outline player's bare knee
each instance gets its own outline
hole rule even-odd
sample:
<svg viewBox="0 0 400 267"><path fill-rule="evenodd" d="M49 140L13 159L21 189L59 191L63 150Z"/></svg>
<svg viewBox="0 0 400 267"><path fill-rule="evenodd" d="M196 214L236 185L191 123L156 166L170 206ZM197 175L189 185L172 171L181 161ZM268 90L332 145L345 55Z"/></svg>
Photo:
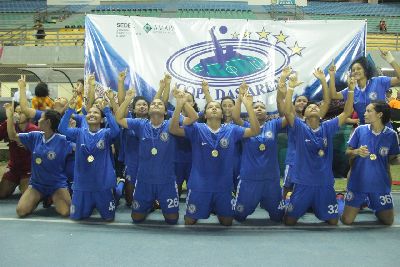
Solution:
<svg viewBox="0 0 400 267"><path fill-rule="evenodd" d="M354 219L347 217L349 216L342 215L340 218L341 222L345 225L351 225L354 221Z"/></svg>
<svg viewBox="0 0 400 267"><path fill-rule="evenodd" d="M284 224L287 226L293 226L297 224L297 219L289 217L285 217L284 220Z"/></svg>
<svg viewBox="0 0 400 267"><path fill-rule="evenodd" d="M226 226L231 226L233 221L233 218L227 217L218 217L218 219L221 225Z"/></svg>
<svg viewBox="0 0 400 267"><path fill-rule="evenodd" d="M326 221L327 223L328 224L334 226L338 224L338 219L330 219Z"/></svg>
<svg viewBox="0 0 400 267"><path fill-rule="evenodd" d="M144 221L146 216L145 214L133 213L132 212L131 217L134 223L139 223Z"/></svg>
<svg viewBox="0 0 400 267"><path fill-rule="evenodd" d="M185 225L193 225L197 223L197 220L186 216L184 218Z"/></svg>

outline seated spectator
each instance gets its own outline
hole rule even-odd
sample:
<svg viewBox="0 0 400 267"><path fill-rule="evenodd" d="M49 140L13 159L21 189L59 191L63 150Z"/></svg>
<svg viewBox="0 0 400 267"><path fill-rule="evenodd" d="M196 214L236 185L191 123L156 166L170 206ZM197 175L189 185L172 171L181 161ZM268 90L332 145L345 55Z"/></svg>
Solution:
<svg viewBox="0 0 400 267"><path fill-rule="evenodd" d="M389 89L386 91L385 98L386 103L388 103L396 98L392 97L392 89Z"/></svg>
<svg viewBox="0 0 400 267"><path fill-rule="evenodd" d="M392 98L392 100L390 100L388 104L389 104L390 108L395 109L400 109L400 89L399 91L398 89L396 98Z"/></svg>
<svg viewBox="0 0 400 267"><path fill-rule="evenodd" d="M47 83L41 82L36 85L35 90L35 97L33 97L32 102L32 107L37 110L41 110L43 111L48 109L52 109L54 104L53 100L49 97L49 92Z"/></svg>
<svg viewBox="0 0 400 267"><path fill-rule="evenodd" d="M387 26L385 20L381 20L379 24L379 28L381 32L387 32Z"/></svg>

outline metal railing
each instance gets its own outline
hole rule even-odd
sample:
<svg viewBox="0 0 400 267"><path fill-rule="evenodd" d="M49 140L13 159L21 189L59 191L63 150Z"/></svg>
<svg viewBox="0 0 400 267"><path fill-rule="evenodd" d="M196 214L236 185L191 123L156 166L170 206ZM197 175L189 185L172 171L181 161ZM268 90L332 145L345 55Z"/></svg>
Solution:
<svg viewBox="0 0 400 267"><path fill-rule="evenodd" d="M36 32L30 29L28 31L25 24L25 28L21 27L17 30L8 31L0 36L0 43L4 46L84 46L84 31L77 30L61 29L56 29L46 30L46 35L44 39L37 39Z"/></svg>
<svg viewBox="0 0 400 267"><path fill-rule="evenodd" d="M400 33L395 33L397 34L371 34L367 35L367 49L370 50L376 50L380 48L382 48L386 50L396 51L400 51L400 43L399 37L400 39Z"/></svg>

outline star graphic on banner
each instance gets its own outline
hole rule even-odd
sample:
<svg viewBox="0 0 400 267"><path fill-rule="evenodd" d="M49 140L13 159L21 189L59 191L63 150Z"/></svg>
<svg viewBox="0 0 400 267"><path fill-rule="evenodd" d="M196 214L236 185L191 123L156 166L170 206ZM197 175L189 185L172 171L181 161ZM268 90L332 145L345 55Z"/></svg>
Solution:
<svg viewBox="0 0 400 267"><path fill-rule="evenodd" d="M268 38L268 34L269 36L270 32L266 32L264 27L263 27L261 32L256 32L259 36L259 40L265 39L267 40Z"/></svg>
<svg viewBox="0 0 400 267"><path fill-rule="evenodd" d="M232 39L239 39L239 33L233 32L235 33L231 34Z"/></svg>
<svg viewBox="0 0 400 267"><path fill-rule="evenodd" d="M277 40L276 44L280 43L281 42L285 44L286 44L286 40L289 36L284 35L281 30L279 35L273 35L276 39Z"/></svg>
<svg viewBox="0 0 400 267"><path fill-rule="evenodd" d="M305 50L305 47L301 47L299 46L297 41L296 41L294 46L293 47L289 47L289 48L292 52L291 56L296 55L302 56L301 52L304 48Z"/></svg>
<svg viewBox="0 0 400 267"><path fill-rule="evenodd" d="M243 38L250 38L250 37L252 33L253 32L250 32L246 30L243 35Z"/></svg>

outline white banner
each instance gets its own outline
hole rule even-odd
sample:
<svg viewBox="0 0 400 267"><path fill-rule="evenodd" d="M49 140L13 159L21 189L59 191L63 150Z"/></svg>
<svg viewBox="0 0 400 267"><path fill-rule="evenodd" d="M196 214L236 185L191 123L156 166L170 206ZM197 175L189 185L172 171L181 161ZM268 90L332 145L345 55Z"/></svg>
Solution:
<svg viewBox="0 0 400 267"><path fill-rule="evenodd" d="M322 97L320 84L312 73L315 68L320 67L327 73L327 69L332 59L336 60L339 77L343 78L351 62L356 58L365 54L366 21L284 21L193 19L180 19L116 16L88 15L86 19L85 60L85 75L95 72L96 79L102 85L116 89L118 72L128 69L127 87L135 86L139 94L151 99L155 93L165 72L169 72L173 78L173 82L183 86L194 95L199 106L203 107L205 102L201 87L202 79L208 81L212 97L218 101L224 96L229 95L235 98L240 84L244 80L248 83L255 100L260 100L266 103L268 112L273 112L277 109L275 104L276 92L276 79L286 65L291 65L299 74L300 80L304 81L304 85L295 93L307 95L310 99L318 100Z"/></svg>

